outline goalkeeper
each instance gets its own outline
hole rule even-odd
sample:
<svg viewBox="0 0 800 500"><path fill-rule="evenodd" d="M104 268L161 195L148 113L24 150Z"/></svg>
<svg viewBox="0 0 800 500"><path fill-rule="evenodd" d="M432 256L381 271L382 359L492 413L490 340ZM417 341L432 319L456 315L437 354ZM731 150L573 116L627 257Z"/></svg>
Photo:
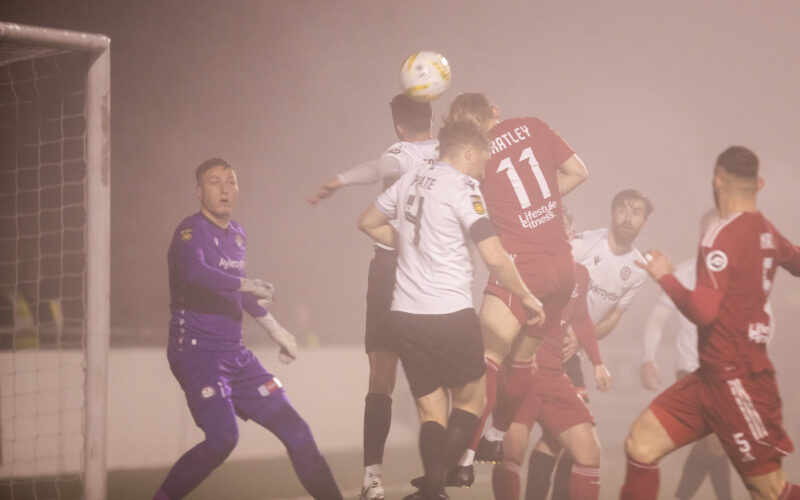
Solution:
<svg viewBox="0 0 800 500"><path fill-rule="evenodd" d="M236 174L232 165L222 159L212 158L202 163L196 170L196 193L201 205L201 211L184 219L175 231L168 255L171 302L171 317L167 355L171 370L185 393L188 405L196 424L205 432L205 439L178 459L155 495L156 500L181 499L202 482L230 454L239 439L236 415L244 419L251 419L275 434L285 446L296 473L308 493L316 499L342 499L341 494L326 461L319 451L308 426L289 402L280 383L242 343L242 319L244 310L254 317L280 347L279 358L283 363L291 362L297 355L297 346L294 336L278 324L265 307L272 299L273 287L265 281L246 279L244 274L246 238L243 228L230 218L239 195Z"/></svg>

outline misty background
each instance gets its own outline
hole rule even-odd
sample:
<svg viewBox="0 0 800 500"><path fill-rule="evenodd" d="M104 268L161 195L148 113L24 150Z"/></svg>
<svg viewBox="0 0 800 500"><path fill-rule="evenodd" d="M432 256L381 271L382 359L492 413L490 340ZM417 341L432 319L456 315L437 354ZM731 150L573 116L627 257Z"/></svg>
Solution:
<svg viewBox="0 0 800 500"><path fill-rule="evenodd" d="M169 314L166 256L173 230L181 219L197 210L193 173L200 161L221 155L236 165L241 188L235 218L248 230L247 276L272 280L278 293L272 312L306 347L362 344L367 271L372 243L355 229L356 216L378 195L378 186L344 188L314 208L304 201L326 179L360 162L378 157L395 140L388 104L399 89L399 65L410 52L426 48L443 53L451 64L453 79L450 90L433 103L437 128L449 102L461 91L482 91L500 108L503 117L530 115L546 120L576 151L589 168L590 179L565 200L575 213L578 231L608 225L611 196L624 188L635 187L651 198L656 208L635 244L641 251L660 247L677 263L696 253L699 216L712 205L711 172L716 155L732 143L748 146L759 155L766 184L758 205L784 235L798 243L800 128L800 30L800 4L793 2L704 1L508 2L329 0L324 1L100 0L69 1L5 0L0 6L0 20L104 34L111 38L112 346L166 345ZM786 429L795 440L800 439L800 401L792 384L800 374L796 326L800 313L800 283L780 270L772 294L778 333L770 346L784 397ZM659 290L649 280L615 331L600 346L614 377L637 387L643 326ZM665 335L660 361L665 382L672 381L673 336ZM251 322L246 324L245 341L258 345L267 337ZM477 301L486 275L480 268L475 287Z"/></svg>

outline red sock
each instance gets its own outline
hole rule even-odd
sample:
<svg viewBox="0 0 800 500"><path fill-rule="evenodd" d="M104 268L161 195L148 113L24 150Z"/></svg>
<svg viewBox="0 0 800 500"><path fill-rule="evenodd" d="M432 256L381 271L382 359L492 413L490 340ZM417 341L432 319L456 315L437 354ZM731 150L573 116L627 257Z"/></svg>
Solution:
<svg viewBox="0 0 800 500"><path fill-rule="evenodd" d="M597 500L599 497L600 481L600 468L596 466L584 466L577 464L573 464L571 470L569 489L569 496L571 500Z"/></svg>
<svg viewBox="0 0 800 500"><path fill-rule="evenodd" d="M783 491L779 497L779 500L800 500L800 486L791 483L787 482Z"/></svg>
<svg viewBox="0 0 800 500"><path fill-rule="evenodd" d="M485 359L486 369L486 405L481 417L478 427L471 443L469 449L474 451L477 449L478 443L482 435L488 417L491 413L495 403L499 374L499 367L495 362L488 358Z"/></svg>
<svg viewBox="0 0 800 500"><path fill-rule="evenodd" d="M519 472L520 464L513 460L509 459L504 459L502 463L495 465L493 469L492 481L495 500L518 500L519 498L521 489Z"/></svg>
<svg viewBox="0 0 800 500"><path fill-rule="evenodd" d="M493 415L493 426L500 431L507 431L515 416L517 411L523 403L527 395L533 375L533 360L528 362L516 363L511 364L508 375L498 391L497 401Z"/></svg>
<svg viewBox="0 0 800 500"><path fill-rule="evenodd" d="M627 456L627 463L625 481L622 487L620 497L621 500L651 500L658 498L659 480L659 467L658 462L651 464L647 464L639 462Z"/></svg>

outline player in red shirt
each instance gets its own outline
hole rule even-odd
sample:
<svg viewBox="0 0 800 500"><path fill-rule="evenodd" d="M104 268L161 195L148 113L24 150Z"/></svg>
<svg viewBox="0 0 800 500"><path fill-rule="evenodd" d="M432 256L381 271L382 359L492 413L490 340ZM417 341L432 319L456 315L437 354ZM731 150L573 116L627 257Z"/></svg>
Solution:
<svg viewBox="0 0 800 500"><path fill-rule="evenodd" d="M595 368L594 375L598 387L602 392L610 389L610 375L601 359L595 329L590 316L586 299L589 283L589 273L583 265L576 264L576 285L570 301L563 311L561 335L544 338L536 353L536 366L531 389L504 438L504 451L502 463L495 465L493 472L493 486L496 500L518 500L520 493L520 465L523 461L534 422L539 422L544 432L544 436L554 449L565 447L573 460L569 477L568 490L572 499L596 499L599 495L599 472L601 452L594 425L594 421L588 407L580 397L579 391L565 372L563 362L563 339L567 328L572 326L580 346L584 349ZM571 214L565 209L564 220L568 233L573 232Z"/></svg>
<svg viewBox="0 0 800 500"><path fill-rule="evenodd" d="M625 444L628 461L621 499L648 499L657 497L659 477L658 461L672 451L712 433L716 434L752 497L760 499L800 499L800 487L786 481L781 468L782 457L794 449L782 426L782 412L774 368L766 354L766 341L769 335L770 319L765 307L777 267L782 266L795 276L800 276L800 249L784 238L756 208L757 191L764 185L758 174L758 158L747 148L733 145L717 157L713 178L714 199L720 216L703 235L698 253L696 289L688 290L674 276L669 258L660 251L650 250L641 266L658 282L684 315L698 325L699 369L680 380L657 397L633 424Z"/></svg>
<svg viewBox="0 0 800 500"><path fill-rule="evenodd" d="M561 198L589 178L585 166L569 145L544 122L536 118L515 118L499 122L499 110L481 93L465 93L458 96L451 105L446 121L470 120L489 132L491 140L491 158L487 163L485 176L481 181L481 189L493 226L505 249L513 258L525 282L543 303L546 322L535 327L525 327L525 336L517 343L509 364L507 377L498 392L498 370L509 354L512 344L525 323L525 311L517 299L490 275L480 312L487 368L487 406L477 435L460 464L462 468L472 464L482 428L497 399L492 428L487 430L488 441L483 441L477 458L497 462L501 459L503 435L526 396L531 379L534 352L543 338L558 335L562 311L569 300L575 283L571 246L562 221L563 210Z"/></svg>

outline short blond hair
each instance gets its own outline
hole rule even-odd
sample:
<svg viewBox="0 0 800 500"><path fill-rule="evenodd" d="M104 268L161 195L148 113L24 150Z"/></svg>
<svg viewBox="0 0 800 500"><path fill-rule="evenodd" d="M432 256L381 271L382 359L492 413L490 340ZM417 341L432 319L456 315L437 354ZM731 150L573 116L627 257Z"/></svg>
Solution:
<svg viewBox="0 0 800 500"><path fill-rule="evenodd" d="M447 115L444 121L445 125L456 122L467 122L472 123L483 130L488 130L488 126L495 118L495 114L492 105L484 94L476 92L466 92L457 96L451 104Z"/></svg>

